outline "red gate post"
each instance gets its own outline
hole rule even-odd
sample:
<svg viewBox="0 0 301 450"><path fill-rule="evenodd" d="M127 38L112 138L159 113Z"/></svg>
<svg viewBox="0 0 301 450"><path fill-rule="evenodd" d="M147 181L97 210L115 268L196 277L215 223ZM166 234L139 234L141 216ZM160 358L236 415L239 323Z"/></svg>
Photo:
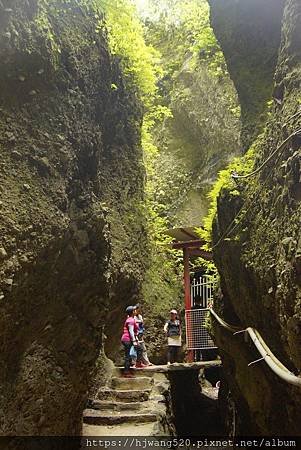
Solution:
<svg viewBox="0 0 301 450"><path fill-rule="evenodd" d="M183 228L171 230L170 231L169 235L178 240L172 243L172 248L178 250L183 249L184 269L184 282L185 304L185 311L190 311L192 306L191 301L190 271L189 268L190 257L195 256L200 256L208 260L212 260L212 254L202 249L203 242L194 232L192 228L187 229ZM186 314L186 338L187 342L192 342L193 334L193 328L192 330L193 323L191 313ZM187 362L193 362L194 358L194 350L187 350ZM180 234L180 238L178 238L179 232Z"/></svg>
<svg viewBox="0 0 301 450"><path fill-rule="evenodd" d="M184 270L184 289L185 307L185 311L191 310L191 298L190 277L190 270L189 265L190 255L189 248L183 248ZM186 334L189 339L192 337L191 320L190 316L186 314ZM193 350L188 350L187 357L187 361L189 362L193 362Z"/></svg>

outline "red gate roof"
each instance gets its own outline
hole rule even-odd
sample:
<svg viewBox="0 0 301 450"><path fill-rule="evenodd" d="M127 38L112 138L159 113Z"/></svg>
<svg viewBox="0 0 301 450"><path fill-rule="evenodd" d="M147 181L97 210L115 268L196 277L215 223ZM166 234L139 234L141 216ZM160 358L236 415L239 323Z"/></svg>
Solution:
<svg viewBox="0 0 301 450"><path fill-rule="evenodd" d="M180 249L189 248L189 255L197 257L201 257L208 260L212 260L212 253L204 250L202 248L205 243L200 237L197 233L194 227L183 227L179 228L168 229L165 233L175 239L171 246L175 249Z"/></svg>

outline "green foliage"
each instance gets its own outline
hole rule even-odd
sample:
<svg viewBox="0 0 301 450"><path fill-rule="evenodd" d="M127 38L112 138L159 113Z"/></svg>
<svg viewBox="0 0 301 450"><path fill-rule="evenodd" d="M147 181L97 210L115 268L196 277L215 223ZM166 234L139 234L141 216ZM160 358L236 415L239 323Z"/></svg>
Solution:
<svg viewBox="0 0 301 450"><path fill-rule="evenodd" d="M144 37L145 30L138 16L135 8L130 0L116 0L106 4L102 4L106 17L105 21L109 36L110 52L119 59L129 88L137 92L141 99L145 108L142 132L142 145L147 176L144 211L147 217L149 244L149 263L143 286L143 294L146 310L151 311L151 315L160 315L177 304L177 300L182 290L180 277L178 271L178 261L177 254L169 247L172 239L165 234L168 227L167 220L158 213L160 208L156 200L155 163L159 151L154 142L153 133L157 124L162 123L168 118L172 117L170 109L163 105L157 88L158 79L164 75L160 64L161 54L151 46L146 44ZM112 84L112 89L117 90L118 86Z"/></svg>
<svg viewBox="0 0 301 450"><path fill-rule="evenodd" d="M240 175L244 175L249 173L252 171L254 164L255 148L256 144L250 148L250 149L244 156L235 158L226 169L219 172L218 178L214 185L213 189L209 192L208 197L210 201L210 206L208 214L204 219L203 228L198 229L199 234L207 242L205 248L210 251L212 240L212 225L217 212L217 200L222 190L227 189L232 196L236 196L240 195L235 182L231 176L231 172L236 172Z"/></svg>
<svg viewBox="0 0 301 450"><path fill-rule="evenodd" d="M192 270L198 270L201 268L203 271L205 275L209 275L214 280L216 279L217 273L217 269L215 265L212 261L207 260L201 257L197 257L193 262L192 266Z"/></svg>
<svg viewBox="0 0 301 450"><path fill-rule="evenodd" d="M61 52L59 43L51 24L51 16L59 16L63 17L67 10L77 7L85 13L93 17L95 21L95 33L99 35L105 24L108 34L110 49L112 54L119 58L129 88L136 90L146 106L149 106L152 102L157 90L157 78L162 75L158 60L160 57L159 53L153 48L145 43L143 26L137 14L136 8L131 0L39 0L39 12L36 18L36 23L41 31L45 36L52 50L52 54L56 62ZM68 32L76 35L76 30L68 30ZM116 90L119 86L111 86ZM83 39L81 35L79 38Z"/></svg>
<svg viewBox="0 0 301 450"><path fill-rule="evenodd" d="M208 64L209 69L213 74L218 75L222 74L226 69L224 58L210 24L210 11L208 3L206 0L187 0L179 2L180 12L183 24L183 32L188 38L190 42L190 50L196 59L205 60Z"/></svg>
<svg viewBox="0 0 301 450"><path fill-rule="evenodd" d="M161 73L161 69L157 63L160 55L153 47L149 46L145 43L143 26L137 14L136 8L130 0L114 0L109 3L105 4L101 2L106 14L106 26L109 33L109 41L111 53L120 59L124 74L129 86L133 89L138 88L138 92L146 106L150 106L157 90L157 81L158 77Z"/></svg>
<svg viewBox="0 0 301 450"><path fill-rule="evenodd" d="M168 219L169 227L196 223L197 209L201 220L201 214L206 214L208 185L220 169L229 162L229 154L237 152L239 145L240 111L235 90L226 71L226 65L222 54L210 25L208 3L204 0L149 0L151 8L145 21L146 27L146 40L162 53L161 64L164 70L158 85L163 104L171 109L173 117L167 117L162 122L158 121L152 134L156 136L155 142L158 147L158 153L152 173L157 212Z"/></svg>
<svg viewBox="0 0 301 450"><path fill-rule="evenodd" d="M223 74L227 71L225 61L221 50L210 24L210 10L207 0L186 0L162 1L150 0L153 12L151 19L154 25L148 24L149 28L150 40L156 44L156 48L161 46L163 54L169 54L166 69L166 75L173 77L177 71L181 70L182 65L184 61L190 58L190 64L197 64L200 60L206 62L210 71L214 75L219 76ZM173 48L170 46L173 42Z"/></svg>
<svg viewBox="0 0 301 450"><path fill-rule="evenodd" d="M144 159L147 172L146 195L146 206L148 217L148 231L150 243L150 262L149 267L146 273L145 280L143 287L143 295L147 302L147 306L152 309L152 314L159 315L173 307L178 307L182 291L180 271L181 265L177 252L171 249L172 238L167 235L168 223L166 216L160 214L161 210L161 205L157 202L156 197L157 184L156 183L156 161L160 152L154 143L152 132L154 124L158 120L170 115L170 111L159 107L155 116L156 120L154 120L154 115L155 107L152 114L145 116L142 133L142 141L144 153Z"/></svg>

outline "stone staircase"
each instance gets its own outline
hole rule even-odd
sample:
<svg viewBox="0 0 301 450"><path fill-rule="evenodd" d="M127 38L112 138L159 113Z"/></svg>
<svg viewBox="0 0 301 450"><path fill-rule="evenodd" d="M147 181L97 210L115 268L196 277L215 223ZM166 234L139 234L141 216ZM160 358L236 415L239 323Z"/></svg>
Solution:
<svg viewBox="0 0 301 450"><path fill-rule="evenodd" d="M161 434L166 434L163 425L166 420L166 410L164 392L168 390L168 383L164 375L150 372L135 370L133 378L123 378L120 370L115 368L115 373L111 380L109 385L100 389L96 399L90 400L89 406L84 412L83 420L84 424L83 431L83 436L108 436L139 435L139 429L142 436Z"/></svg>

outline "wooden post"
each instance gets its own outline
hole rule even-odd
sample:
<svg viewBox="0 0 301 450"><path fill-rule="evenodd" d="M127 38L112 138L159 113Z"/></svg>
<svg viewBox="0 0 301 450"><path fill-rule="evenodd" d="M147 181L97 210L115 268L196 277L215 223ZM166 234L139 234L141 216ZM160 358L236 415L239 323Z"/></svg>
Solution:
<svg viewBox="0 0 301 450"><path fill-rule="evenodd" d="M190 257L189 252L189 248L185 248L183 249L184 267L184 285L185 305L185 310L187 310L191 309L191 303L190 282L190 276L189 259Z"/></svg>
<svg viewBox="0 0 301 450"><path fill-rule="evenodd" d="M190 310L191 308L191 301L190 280L190 272L189 263L190 257L189 248L183 248L184 270L184 284L185 306L185 310ZM192 350L188 350L187 357L187 361L189 362L193 362L193 352ZM191 326L189 322L188 323L189 318L186 318L186 332L188 336L191 332Z"/></svg>

